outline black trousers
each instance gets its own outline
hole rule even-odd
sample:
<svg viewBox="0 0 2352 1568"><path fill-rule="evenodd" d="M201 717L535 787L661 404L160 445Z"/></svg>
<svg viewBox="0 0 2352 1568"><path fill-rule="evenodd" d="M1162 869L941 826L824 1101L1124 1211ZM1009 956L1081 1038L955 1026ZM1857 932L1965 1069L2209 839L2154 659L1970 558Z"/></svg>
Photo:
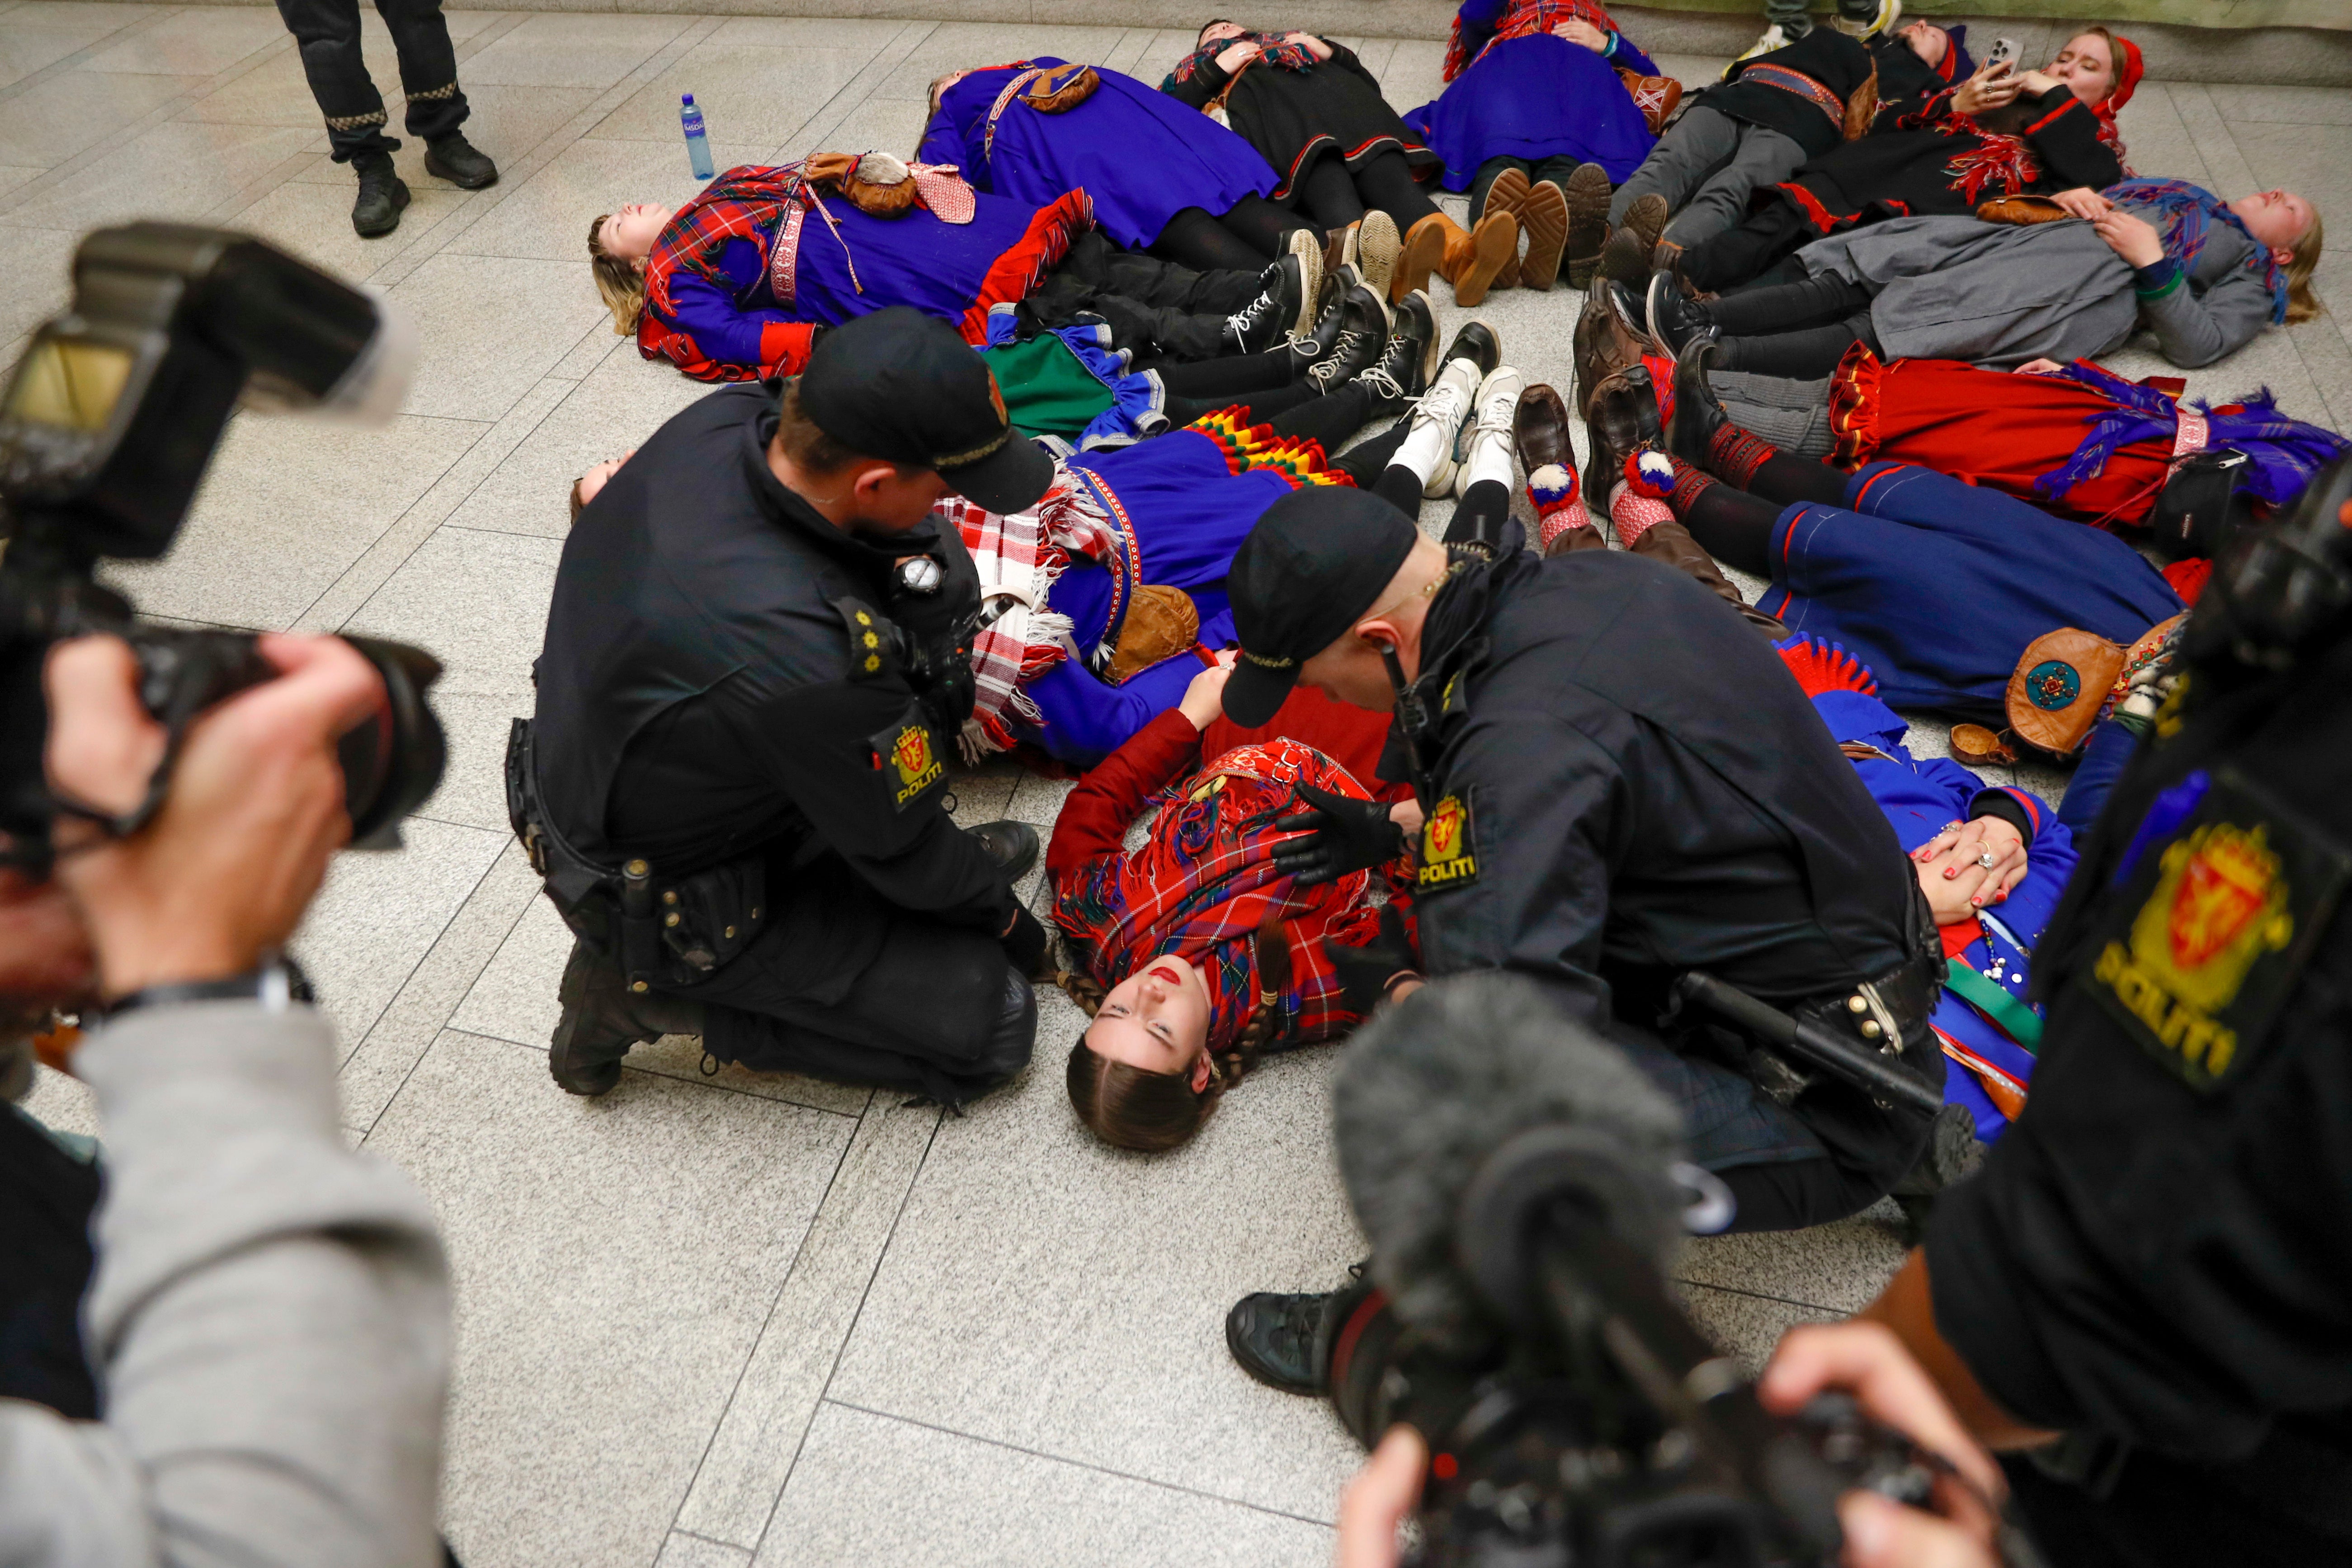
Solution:
<svg viewBox="0 0 2352 1568"><path fill-rule="evenodd" d="M328 126L334 162L345 163L360 153L394 151L401 142L386 134L387 112L362 59L359 0L276 0L282 17L298 42L306 77ZM468 117L468 106L457 82L454 50L439 0L373 0L394 40L406 107L404 126L409 134L430 142L456 132Z"/></svg>
<svg viewBox="0 0 2352 1568"><path fill-rule="evenodd" d="M1261 290L1260 274L1242 269L1199 271L1146 254L1118 249L1097 232L1079 235L1063 262L1016 307L1024 334L1070 324L1086 311L1100 316L1111 327L1114 346L1133 351L1139 359L1202 360L1217 357L1225 351L1221 336L1225 317L1246 307Z"/></svg>
<svg viewBox="0 0 2352 1568"><path fill-rule="evenodd" d="M1688 247L1680 259L1683 277L1699 289L1721 292L1757 279L1818 237L1794 202L1778 196L1749 213L1739 225Z"/></svg>
<svg viewBox="0 0 2352 1568"><path fill-rule="evenodd" d="M39 1128L8 1103L0 1105L0 1397L28 1400L74 1419L94 1419L100 1414L97 1391L81 1337L79 1309L95 1266L89 1226L102 1189L99 1171L65 1152Z"/></svg>
<svg viewBox="0 0 2352 1568"><path fill-rule="evenodd" d="M792 1071L827 1080L908 1091L954 1106L1004 1083L1027 1064L1034 1040L1037 1007L1031 988L991 934L892 906L843 867L839 875L809 877L812 889L821 887L822 918L839 934L860 926L879 942L870 962L853 976L813 972L803 922L786 914L712 977L675 993L706 1004L704 1047L714 1058L761 1071Z"/></svg>

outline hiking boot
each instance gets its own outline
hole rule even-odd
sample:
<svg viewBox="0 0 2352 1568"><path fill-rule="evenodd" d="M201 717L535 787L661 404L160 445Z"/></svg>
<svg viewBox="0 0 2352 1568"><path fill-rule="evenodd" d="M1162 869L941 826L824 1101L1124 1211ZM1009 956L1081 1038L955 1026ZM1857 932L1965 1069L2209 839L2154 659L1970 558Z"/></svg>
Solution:
<svg viewBox="0 0 2352 1568"><path fill-rule="evenodd" d="M1040 850L1040 838L1035 829L1028 824L1011 820L996 820L963 830L978 841L1008 883L1017 881L1035 865Z"/></svg>
<svg viewBox="0 0 2352 1568"><path fill-rule="evenodd" d="M427 174L467 190L484 188L496 183L499 174L493 161L470 144L461 132L454 132L428 142L424 163Z"/></svg>
<svg viewBox="0 0 2352 1568"><path fill-rule="evenodd" d="M1438 370L1435 310L1425 291L1416 291L1401 301L1395 310L1391 329L1380 359L1355 378L1355 383L1373 390L1376 401L1368 417L1401 410L1403 405L1420 396Z"/></svg>
<svg viewBox="0 0 2352 1568"><path fill-rule="evenodd" d="M1313 1396L1325 1392L1336 1310L1347 1290L1327 1293L1301 1294L1256 1293L1244 1297L1229 1310L1225 1324L1226 1344L1235 1363L1255 1381L1280 1391Z"/></svg>
<svg viewBox="0 0 2352 1568"><path fill-rule="evenodd" d="M1535 184L1521 203L1516 216L1526 237L1526 253L1517 268L1517 284L1537 291L1549 291L1559 279L1563 256L1570 232L1570 200L1558 184L1545 180Z"/></svg>
<svg viewBox="0 0 2352 1568"><path fill-rule="evenodd" d="M1473 417L1457 438L1457 461L1453 486L1456 497L1466 495L1473 484L1491 480L1508 488L1514 483L1514 422L1525 384L1523 374L1512 367L1500 366L1483 377L1473 400ZM1483 545L1491 559L1496 541L1490 539L1466 542Z"/></svg>
<svg viewBox="0 0 2352 1568"><path fill-rule="evenodd" d="M378 237L397 228L401 211L410 204L412 194L397 175L390 154L378 152L356 154L351 161L358 177L359 190L351 216L354 229L361 237Z"/></svg>
<svg viewBox="0 0 2352 1568"><path fill-rule="evenodd" d="M551 1078L569 1093L590 1097L605 1094L620 1081L623 1058L634 1044L648 1043L672 1034L700 1037L704 1029L705 1011L703 1004L654 991L633 991L617 966L576 939L558 991L562 1011L551 1040L549 1061Z"/></svg>
<svg viewBox="0 0 2352 1568"><path fill-rule="evenodd" d="M1276 345L1297 320L1305 296L1301 266L1297 256L1286 254L1261 273L1261 293L1241 310L1227 316L1220 332L1221 342L1230 353L1248 355L1265 352Z"/></svg>
<svg viewBox="0 0 2352 1568"><path fill-rule="evenodd" d="M1493 328L1484 321L1473 319L1460 329L1452 342L1440 357L1439 364L1449 363L1457 359L1468 359L1476 364L1481 377L1493 372L1500 363L1499 339Z"/></svg>
<svg viewBox="0 0 2352 1568"><path fill-rule="evenodd" d="M1344 316L1342 328L1333 351L1309 369L1305 379L1318 395L1329 394L1370 368L1381 357L1389 332L1390 312L1385 303L1366 286L1359 283L1351 288L1343 301Z"/></svg>
<svg viewBox="0 0 2352 1568"><path fill-rule="evenodd" d="M1597 268L1607 232L1607 213L1612 188L1606 171L1597 163L1584 163L1571 174L1564 188L1567 210L1565 251L1568 280L1571 288L1585 288Z"/></svg>
<svg viewBox="0 0 2352 1568"><path fill-rule="evenodd" d="M1653 268L1653 261L1669 215L1664 198L1654 192L1639 197L1629 206L1624 222L1613 230L1602 248L1599 269L1605 277L1632 285L1641 283Z"/></svg>

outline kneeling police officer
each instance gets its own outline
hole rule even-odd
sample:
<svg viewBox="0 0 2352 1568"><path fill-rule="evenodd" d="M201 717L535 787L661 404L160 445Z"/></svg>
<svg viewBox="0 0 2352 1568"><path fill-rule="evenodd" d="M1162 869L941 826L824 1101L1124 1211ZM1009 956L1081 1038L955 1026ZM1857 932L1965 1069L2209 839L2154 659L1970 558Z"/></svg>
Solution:
<svg viewBox="0 0 2352 1568"><path fill-rule="evenodd" d="M953 493L999 513L1034 505L1051 481L1051 459L1012 429L990 371L950 326L908 309L871 313L827 333L795 382L728 388L689 405L646 441L582 512L563 548L537 682L536 718L516 723L508 768L510 814L574 937L549 1065L559 1085L583 1096L610 1090L633 1043L694 1034L718 1060L914 1091L955 1105L1003 1083L1028 1062L1036 1018L1028 976L1044 957L1046 933L1011 890L1038 853L1034 830L1011 822L962 830L949 816L945 764L973 700L968 650L979 611L977 575L958 535L931 522L934 504Z"/></svg>
<svg viewBox="0 0 2352 1568"><path fill-rule="evenodd" d="M1889 1192L1922 1161L1940 1099L1944 1059L1927 1022L1944 972L1934 921L1892 830L1782 661L1739 616L1694 580L1641 556L1592 551L1540 561L1507 539L1499 555L1450 554L1389 503L1360 490L1313 486L1270 507L1238 552L1228 584L1243 654L1223 699L1234 723L1264 724L1299 679L1358 708L1395 712L1383 775L1412 778L1426 815L1416 853L1421 966L1432 977L1505 969L1535 980L1563 1013L1618 1043L1683 1108L1694 1161L1717 1173L1738 1201L1735 1229L1801 1227L1853 1214ZM1300 1393L1318 1389L1339 1304L1362 1290L1333 1296L1249 1296L1228 1317L1228 1346L1254 1377ZM1875 1090L1675 1004L1684 976L1697 970L1820 1034L1880 1077ZM1311 875L1346 869L1398 847L1332 801L1290 854ZM1391 977L1411 956L1396 952L1374 967Z"/></svg>

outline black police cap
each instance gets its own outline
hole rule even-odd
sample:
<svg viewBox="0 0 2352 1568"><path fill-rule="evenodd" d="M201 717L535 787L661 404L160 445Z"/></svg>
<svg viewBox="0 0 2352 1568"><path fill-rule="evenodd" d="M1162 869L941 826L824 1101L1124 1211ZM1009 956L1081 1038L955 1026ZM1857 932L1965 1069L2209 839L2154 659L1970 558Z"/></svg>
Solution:
<svg viewBox="0 0 2352 1568"><path fill-rule="evenodd" d="M1263 514L1235 554L1226 586L1243 653L1223 693L1223 711L1235 724L1251 729L1270 721L1296 683L1300 665L1332 644L1372 609L1421 537L1415 521L1379 496L1350 487L1307 485L1282 498Z"/></svg>
<svg viewBox="0 0 2352 1568"><path fill-rule="evenodd" d="M835 326L819 340L800 379L800 406L828 437L854 452L885 460L932 468L957 492L994 513L1018 512L1036 503L1052 482L1053 459L1011 426L1001 391L984 360L948 323L907 307L889 307Z"/></svg>

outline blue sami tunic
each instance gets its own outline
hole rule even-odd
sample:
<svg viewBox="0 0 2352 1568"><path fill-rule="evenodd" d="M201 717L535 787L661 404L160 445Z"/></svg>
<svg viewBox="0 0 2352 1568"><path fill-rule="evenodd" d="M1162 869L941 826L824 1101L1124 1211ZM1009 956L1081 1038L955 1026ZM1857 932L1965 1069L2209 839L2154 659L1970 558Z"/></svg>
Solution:
<svg viewBox="0 0 2352 1568"><path fill-rule="evenodd" d="M2027 643L2060 627L2078 627L2127 647L2155 625L2182 612L2183 602L2151 564L2113 533L2059 520L2011 497L1909 464L1876 461L1855 471L1847 486L1848 509L1803 502L1786 508L1775 526L1769 551L1773 584L1757 605L1795 632L1840 644L1875 673L1885 701L1900 708L1936 710L2000 725L2006 688Z"/></svg>
<svg viewBox="0 0 2352 1568"><path fill-rule="evenodd" d="M1055 67L1066 62L1043 56L1033 61L973 72L947 90L923 134L918 162L956 164L975 188L1043 205L1070 188L1084 188L1093 200L1097 227L1120 247L1140 249L1153 243L1177 211L1196 205L1213 215L1224 213L1247 195L1265 195L1278 184L1276 172L1246 141L1192 108L1129 76L1096 67L1101 85L1082 104L1062 112L1044 115L1014 98L998 119L992 150L983 152L989 111L1007 84L1029 66Z"/></svg>
<svg viewBox="0 0 2352 1568"><path fill-rule="evenodd" d="M1974 803L1986 787L1975 774L1947 757L1915 758L1903 742L1908 725L1878 698L1853 690L1830 690L1811 698L1835 739L1873 747L1884 756L1855 759L1856 773L1891 824L1906 854L1937 835L1947 824L1976 815ZM2032 826L2026 877L1985 918L1941 929L1951 963L1965 964L2021 1000L2027 987L2029 954L2053 914L2078 857L2072 835L2042 801L2024 790L2004 787ZM1939 1035L2021 1086L2030 1079L2034 1057L1992 1019L1947 988L1930 1017ZM1979 1138L1990 1142L2009 1122L1965 1062L1955 1061L1945 1076L1946 1100L1970 1111Z"/></svg>
<svg viewBox="0 0 2352 1568"><path fill-rule="evenodd" d="M1657 140L1616 73L1620 67L1642 75L1659 75L1655 63L1622 36L1612 33L1612 49L1606 57L1555 34L1545 33L1496 43L1466 68L1435 101L1409 111L1402 119L1444 162L1444 187L1457 192L1471 187L1480 165L1491 158L1507 155L1533 163L1561 156L1599 163L1620 184L1644 162ZM1509 0L1465 0L1458 14L1464 38L1490 33L1507 9Z"/></svg>

